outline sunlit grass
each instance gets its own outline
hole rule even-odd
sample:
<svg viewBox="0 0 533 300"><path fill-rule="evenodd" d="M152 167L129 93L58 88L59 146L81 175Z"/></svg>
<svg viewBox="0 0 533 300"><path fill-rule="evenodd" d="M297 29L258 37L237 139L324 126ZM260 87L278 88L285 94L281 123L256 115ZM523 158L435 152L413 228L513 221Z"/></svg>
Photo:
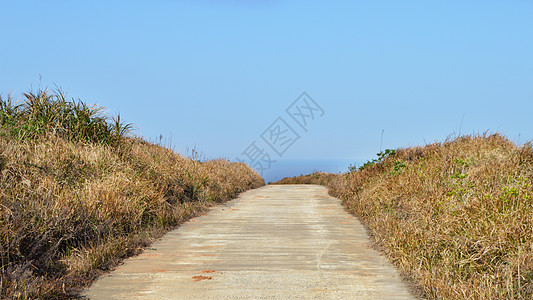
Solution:
<svg viewBox="0 0 533 300"><path fill-rule="evenodd" d="M332 194L342 199L347 209L356 215L369 229L377 246L385 251L392 261L410 281L417 285L425 296L431 299L533 299L533 150L530 144L518 147L499 134L488 136L464 136L453 140L420 147L400 149L378 161L371 162L361 169L353 168L351 172L324 181L325 175L299 178L307 183L326 183ZM300 181L286 179L290 184Z"/></svg>
<svg viewBox="0 0 533 300"><path fill-rule="evenodd" d="M245 164L218 160L201 162L178 155L168 149L128 135L132 125L123 122L118 115L115 119L106 117L102 108L88 105L81 101L66 100L63 94L41 91L35 94L27 93L23 103L15 104L10 97L0 102L0 298L45 298L54 299L74 296L81 287L88 284L100 273L116 265L121 259L136 253L156 237L214 204L231 199L241 192L264 184L263 179Z"/></svg>
<svg viewBox="0 0 533 300"><path fill-rule="evenodd" d="M103 107L95 105L89 105L82 101L73 99L68 100L62 91L50 92L46 90L40 90L35 93L31 92L25 93L23 103L14 103L10 95L5 101L0 96L0 126L7 130L3 134L8 134L12 137L19 140L25 140L39 137L48 132L71 141L77 141L108 144L115 144L130 133L133 126L120 120L120 116L111 118L106 115Z"/></svg>

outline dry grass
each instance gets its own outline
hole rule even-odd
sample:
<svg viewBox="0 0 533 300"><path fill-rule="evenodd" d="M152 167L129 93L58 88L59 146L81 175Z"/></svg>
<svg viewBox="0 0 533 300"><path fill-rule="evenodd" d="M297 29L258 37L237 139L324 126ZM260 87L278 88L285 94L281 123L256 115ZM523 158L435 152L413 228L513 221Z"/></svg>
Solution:
<svg viewBox="0 0 533 300"><path fill-rule="evenodd" d="M369 229L376 243L409 280L420 287L425 297L432 299L533 299L533 150L531 146L518 147L498 134L489 136L465 136L443 143L398 150L392 155L363 169L338 176L328 184L330 192L342 199L347 209L356 215Z"/></svg>
<svg viewBox="0 0 533 300"><path fill-rule="evenodd" d="M204 210L213 204L231 199L241 192L264 185L263 179L245 164L216 160L201 162L180 156L167 149L136 138L128 138L114 133L111 127L100 126L111 139L91 141L96 135L76 137L75 133L67 131L50 131L44 126L27 129L21 120L10 120L0 130L0 298L43 298L52 299L72 297L100 273L113 267L122 259L138 252L161 234ZM20 135L22 129L32 133Z"/></svg>
<svg viewBox="0 0 533 300"><path fill-rule="evenodd" d="M320 172L316 172L311 174L284 178L276 182L270 183L275 185L280 184L312 184L328 186L333 179L337 178L338 174Z"/></svg>

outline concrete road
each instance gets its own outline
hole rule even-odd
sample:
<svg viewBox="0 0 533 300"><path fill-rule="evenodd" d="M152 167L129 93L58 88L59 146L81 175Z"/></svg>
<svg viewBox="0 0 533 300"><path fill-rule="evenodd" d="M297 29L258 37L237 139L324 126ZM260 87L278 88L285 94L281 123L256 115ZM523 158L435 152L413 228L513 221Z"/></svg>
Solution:
<svg viewBox="0 0 533 300"><path fill-rule="evenodd" d="M119 268L97 281L84 294L91 299L415 299L400 279L397 272L382 255L368 246L369 238L360 222L344 211L338 199L328 196L325 187L312 185L285 185L281 186L268 186L243 193L239 198L214 208L207 214L194 219L167 234L141 255L129 259Z"/></svg>

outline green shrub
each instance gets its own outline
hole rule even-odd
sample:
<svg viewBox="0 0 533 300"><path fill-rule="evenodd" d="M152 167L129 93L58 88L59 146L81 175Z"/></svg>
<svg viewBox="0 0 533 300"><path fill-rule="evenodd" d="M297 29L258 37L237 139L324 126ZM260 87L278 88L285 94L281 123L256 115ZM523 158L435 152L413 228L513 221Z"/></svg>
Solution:
<svg viewBox="0 0 533 300"><path fill-rule="evenodd" d="M65 94L59 90L53 93L44 90L40 90L36 93L31 92L23 94L25 100L20 104L14 104L10 95L5 101L0 96L0 126L12 137L19 140L35 139L51 133L70 141L77 141L116 145L120 142L120 139L130 133L133 128L132 124L122 122L119 116L111 118L104 114L104 108L96 105L91 106L80 100L67 100Z"/></svg>

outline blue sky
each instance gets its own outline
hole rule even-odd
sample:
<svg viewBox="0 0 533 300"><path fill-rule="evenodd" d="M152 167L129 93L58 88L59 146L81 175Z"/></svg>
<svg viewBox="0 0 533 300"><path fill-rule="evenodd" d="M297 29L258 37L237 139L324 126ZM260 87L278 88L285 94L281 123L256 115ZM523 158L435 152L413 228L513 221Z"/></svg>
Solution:
<svg viewBox="0 0 533 300"><path fill-rule="evenodd" d="M205 156L235 158L262 133L305 90L325 111L324 116L313 121L301 139L283 154L284 159L341 159L359 161L374 158L380 147L380 135L384 129L383 148L396 148L439 141L454 133L501 132L513 140L522 142L533 139L533 1L241 1L1 1L0 94L18 97L23 92L41 85L51 87L60 86L71 96L108 107L110 112L136 124L141 135L152 140L162 134L180 153L195 147Z"/></svg>

